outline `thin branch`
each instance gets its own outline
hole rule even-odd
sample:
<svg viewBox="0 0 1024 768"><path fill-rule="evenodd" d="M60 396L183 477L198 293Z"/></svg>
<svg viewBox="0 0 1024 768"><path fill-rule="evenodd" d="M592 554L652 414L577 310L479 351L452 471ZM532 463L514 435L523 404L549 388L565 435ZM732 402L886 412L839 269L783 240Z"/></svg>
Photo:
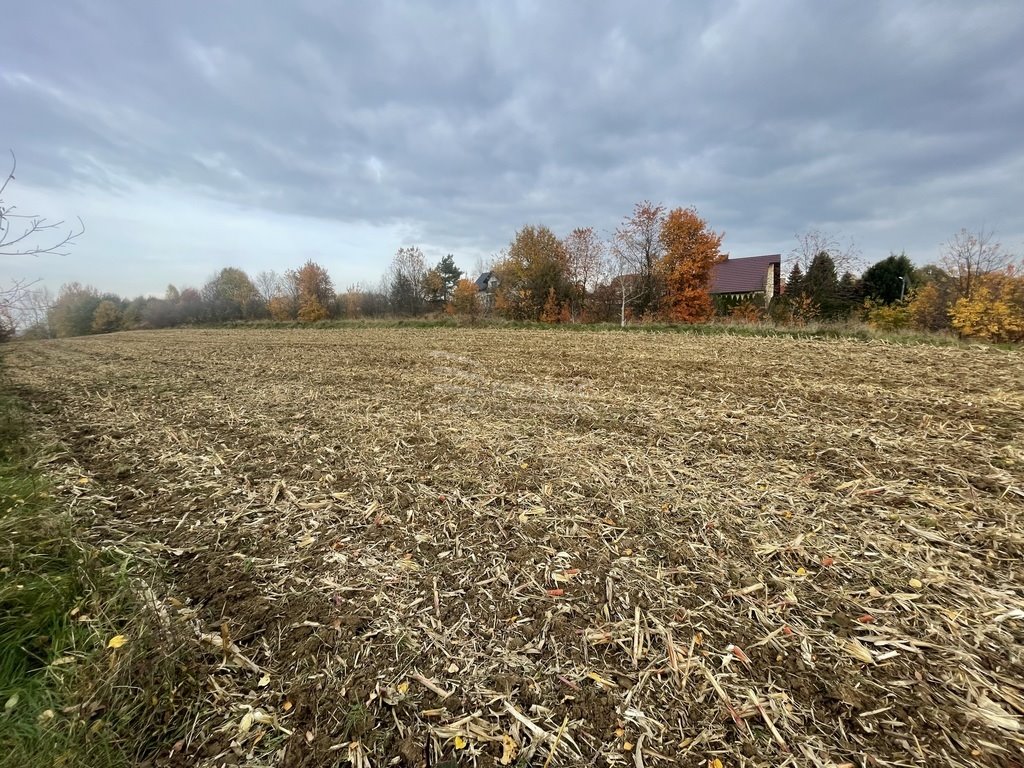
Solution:
<svg viewBox="0 0 1024 768"><path fill-rule="evenodd" d="M11 150L12 162L11 169L0 186L0 256L38 256L43 254L65 256L69 253L67 249L74 245L74 241L84 233L85 229L82 219L78 218L78 229L69 228L58 241L46 244L30 244L29 240L41 234L63 229L66 225L65 221L49 222L43 217L15 213L15 206L3 207L3 195L9 184L14 181L17 162L15 153ZM12 234L11 224L13 219L24 219L28 223Z"/></svg>

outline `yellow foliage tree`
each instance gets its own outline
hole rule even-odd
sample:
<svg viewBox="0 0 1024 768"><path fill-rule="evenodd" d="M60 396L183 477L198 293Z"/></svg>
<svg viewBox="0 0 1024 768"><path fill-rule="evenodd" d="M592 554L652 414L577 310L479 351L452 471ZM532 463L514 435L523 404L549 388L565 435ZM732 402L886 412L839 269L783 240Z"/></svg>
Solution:
<svg viewBox="0 0 1024 768"><path fill-rule="evenodd" d="M302 322L314 322L329 318L336 299L332 282L325 268L313 261L308 261L297 270L286 273L286 277L292 284L292 293L297 299L297 319Z"/></svg>
<svg viewBox="0 0 1024 768"><path fill-rule="evenodd" d="M1024 342L1024 278L1012 266L1001 271L988 274L978 279L970 297L959 298L950 312L953 326L961 335L985 339L994 342Z"/></svg>
<svg viewBox="0 0 1024 768"><path fill-rule="evenodd" d="M913 325L920 330L936 331L950 328L948 292L934 283L928 283L915 291L907 307Z"/></svg>
<svg viewBox="0 0 1024 768"><path fill-rule="evenodd" d="M297 317L300 322L309 323L327 319L329 315L327 308L323 306L318 297L314 296L305 296L301 299Z"/></svg>
<svg viewBox="0 0 1024 768"><path fill-rule="evenodd" d="M275 296L268 302L268 309L272 318L277 321L295 320L295 312L294 303L289 296Z"/></svg>

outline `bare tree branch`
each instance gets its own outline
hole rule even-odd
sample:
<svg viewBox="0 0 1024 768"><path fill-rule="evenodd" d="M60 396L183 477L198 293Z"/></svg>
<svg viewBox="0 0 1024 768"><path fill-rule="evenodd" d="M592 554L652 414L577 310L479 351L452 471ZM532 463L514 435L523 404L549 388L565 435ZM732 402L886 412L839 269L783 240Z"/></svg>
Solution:
<svg viewBox="0 0 1024 768"><path fill-rule="evenodd" d="M817 229L813 229L796 235L797 245L791 252L792 259L799 265L802 271L806 273L815 257L821 253L828 253L836 267L837 275L848 271L859 272L860 268L861 253L852 239L847 242L842 242L838 236Z"/></svg>
<svg viewBox="0 0 1024 768"><path fill-rule="evenodd" d="M64 221L49 222L45 217L16 213L16 207L5 205L3 196L10 184L14 181L17 162L15 154L11 151L12 162L11 169L0 185L0 256L12 256L17 257L47 255L68 255L68 250L85 231L84 223L78 217L78 228L68 227ZM36 242L41 237L46 238L56 232L59 239L47 242Z"/></svg>
<svg viewBox="0 0 1024 768"><path fill-rule="evenodd" d="M970 298L979 280L989 274L1006 268L1013 260L1013 255L1003 251L1000 243L995 240L995 233L991 230L980 229L975 232L962 229L947 242L939 264L954 280L958 297Z"/></svg>
<svg viewBox="0 0 1024 768"><path fill-rule="evenodd" d="M15 206L5 204L4 195L16 178L17 160L15 153L11 150L11 168L0 184L0 256L17 257L48 255L67 255L75 240L84 233L84 225L80 218L78 228L67 228L64 221L51 222L42 217L17 213ZM38 323L40 312L45 316L43 305L49 301L48 295L31 290L38 280L17 279L0 288L0 340L10 338L22 325Z"/></svg>

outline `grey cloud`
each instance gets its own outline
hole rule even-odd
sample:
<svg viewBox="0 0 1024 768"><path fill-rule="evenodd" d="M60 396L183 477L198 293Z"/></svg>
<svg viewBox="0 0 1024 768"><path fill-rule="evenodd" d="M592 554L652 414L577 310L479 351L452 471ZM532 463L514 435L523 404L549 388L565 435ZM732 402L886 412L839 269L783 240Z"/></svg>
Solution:
<svg viewBox="0 0 1024 768"><path fill-rule="evenodd" d="M677 3L506 3L306 2L276 6L190 0L172 5L87 2L22 4L0 37L0 103L6 105L0 140L15 146L37 183L58 193L66 185L114 190L167 184L249 210L400 230L442 249L495 250L524 222L613 227L640 198L696 206L740 248L786 251L796 230L826 224L860 237L873 256L907 246L922 260L955 228L982 223L999 228L1010 245L1024 240L1021 176L1004 172L1024 163L1019 127L1024 123L1024 56L1019 45L1024 18L1014 2L854 3L716 1L695 12Z"/></svg>

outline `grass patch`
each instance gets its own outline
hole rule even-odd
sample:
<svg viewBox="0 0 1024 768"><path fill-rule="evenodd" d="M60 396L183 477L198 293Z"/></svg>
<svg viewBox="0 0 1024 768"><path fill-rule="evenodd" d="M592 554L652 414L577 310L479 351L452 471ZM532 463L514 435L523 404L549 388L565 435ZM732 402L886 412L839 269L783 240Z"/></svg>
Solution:
<svg viewBox="0 0 1024 768"><path fill-rule="evenodd" d="M96 549L85 542L70 515L60 509L43 479L31 466L31 452L17 400L0 390L0 708L0 765L28 768L35 766L128 766L172 742L184 726L175 723L173 713L187 708L180 693L193 687L175 655L160 647L167 639L153 623L132 586L131 563L127 557ZM126 641L119 647L107 647L117 635Z"/></svg>

